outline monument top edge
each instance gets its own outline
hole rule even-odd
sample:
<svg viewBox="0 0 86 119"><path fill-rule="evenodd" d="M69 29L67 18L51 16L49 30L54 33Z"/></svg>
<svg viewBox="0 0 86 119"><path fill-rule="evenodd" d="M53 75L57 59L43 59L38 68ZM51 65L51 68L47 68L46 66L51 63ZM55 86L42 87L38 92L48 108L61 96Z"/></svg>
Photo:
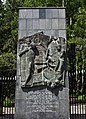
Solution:
<svg viewBox="0 0 86 119"><path fill-rule="evenodd" d="M66 7L19 7L19 11L21 9L66 9Z"/></svg>

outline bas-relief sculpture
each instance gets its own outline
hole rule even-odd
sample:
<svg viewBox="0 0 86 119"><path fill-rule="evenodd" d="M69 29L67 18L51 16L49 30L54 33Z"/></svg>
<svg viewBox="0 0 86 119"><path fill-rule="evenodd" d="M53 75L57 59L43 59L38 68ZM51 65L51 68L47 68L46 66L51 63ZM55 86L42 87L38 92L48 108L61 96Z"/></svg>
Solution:
<svg viewBox="0 0 86 119"><path fill-rule="evenodd" d="M65 39L61 37L57 38L53 36L49 36L44 34L42 31L31 36L25 37L19 40L19 49L20 63L21 81L21 87L30 87L42 85L45 85L53 88L54 87L62 85L64 85L65 73L66 73L65 66L65 56L66 46Z"/></svg>

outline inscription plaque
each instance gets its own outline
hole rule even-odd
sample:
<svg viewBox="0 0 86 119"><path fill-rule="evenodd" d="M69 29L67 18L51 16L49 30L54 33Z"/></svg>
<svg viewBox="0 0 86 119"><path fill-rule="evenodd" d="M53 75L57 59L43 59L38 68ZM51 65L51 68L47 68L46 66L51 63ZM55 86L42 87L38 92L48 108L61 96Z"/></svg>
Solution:
<svg viewBox="0 0 86 119"><path fill-rule="evenodd" d="M57 112L59 110L59 106L58 97L57 99L54 95L52 99L52 93L50 94L45 94L45 92L40 92L42 93L38 93L33 95L33 94L32 92L31 96L28 97L26 101L27 102L27 106L28 105L26 110L29 110L29 112Z"/></svg>

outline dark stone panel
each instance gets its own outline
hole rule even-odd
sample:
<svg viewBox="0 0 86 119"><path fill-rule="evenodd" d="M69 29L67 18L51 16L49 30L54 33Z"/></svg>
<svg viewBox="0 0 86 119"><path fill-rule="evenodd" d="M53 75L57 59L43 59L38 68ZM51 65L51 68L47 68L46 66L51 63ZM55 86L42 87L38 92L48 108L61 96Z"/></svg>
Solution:
<svg viewBox="0 0 86 119"><path fill-rule="evenodd" d="M39 19L45 19L46 17L46 9L39 9Z"/></svg>

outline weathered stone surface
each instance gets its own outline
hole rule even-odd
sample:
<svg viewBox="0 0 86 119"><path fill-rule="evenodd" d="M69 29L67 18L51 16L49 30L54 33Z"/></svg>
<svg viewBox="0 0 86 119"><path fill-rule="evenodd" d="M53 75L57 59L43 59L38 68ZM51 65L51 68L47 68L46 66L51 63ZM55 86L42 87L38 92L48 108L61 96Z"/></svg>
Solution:
<svg viewBox="0 0 86 119"><path fill-rule="evenodd" d="M50 35L48 36L52 35L52 30L47 30L49 29L45 30L45 34Z"/></svg>
<svg viewBox="0 0 86 119"><path fill-rule="evenodd" d="M59 31L60 30L57 29L53 30L53 32L54 36L59 37Z"/></svg>
<svg viewBox="0 0 86 119"><path fill-rule="evenodd" d="M24 37L26 37L27 31L25 30L19 30L18 33L18 38L21 39Z"/></svg>
<svg viewBox="0 0 86 119"><path fill-rule="evenodd" d="M51 19L53 15L53 13L52 9L46 9L46 18L47 18Z"/></svg>
<svg viewBox="0 0 86 119"><path fill-rule="evenodd" d="M27 8L21 8L19 11L19 26L18 39L17 66L17 72L16 93L16 101L15 99L16 104L15 106L16 108L15 119L69 119L69 97L68 80L66 72L67 68L66 70L67 65L65 64L64 70L65 68L64 78L61 78L59 85L55 86L51 84L56 84L54 80L59 78L57 77L62 75L56 75L58 71L54 70L55 66L60 63L58 63L58 56L60 55L61 60L62 58L63 49L66 53L66 47L64 42L66 39L66 31L65 26L66 28L65 17L65 9L63 8ZM61 53L60 51L58 55L57 48L58 50L59 42L62 47ZM45 79L44 75L48 78L50 79L50 84ZM23 86L24 82L25 83L25 79L26 81L27 86ZM51 36L54 36L54 40L51 40ZM60 69L62 65L61 64L57 66L61 66L58 68L56 69ZM46 64L49 67L45 67ZM37 35L35 37L34 33L35 34ZM35 71L39 71L38 73ZM42 65L38 65L41 64L42 62Z"/></svg>
<svg viewBox="0 0 86 119"><path fill-rule="evenodd" d="M26 9L21 9L19 13L19 18L26 18Z"/></svg>
<svg viewBox="0 0 86 119"><path fill-rule="evenodd" d="M46 17L46 9L39 9L39 19L45 19Z"/></svg>
<svg viewBox="0 0 86 119"><path fill-rule="evenodd" d="M26 110L30 111L29 112L29 113L32 112L58 112L56 111L60 109L59 108L58 97L53 96L53 100L52 97L52 92L51 94L48 90L39 90L41 91L37 91L33 93L33 92L30 93L26 101L27 105L28 105ZM46 91L47 93L44 92Z"/></svg>
<svg viewBox="0 0 86 119"><path fill-rule="evenodd" d="M64 30L59 30L59 37L67 38L66 37L66 31Z"/></svg>
<svg viewBox="0 0 86 119"><path fill-rule="evenodd" d="M20 66L21 74L21 85L25 87L25 86L29 86L31 87L41 85L46 85L52 87L58 86L60 85L64 85L64 78L65 80L64 74L66 73L65 70L65 62L66 46L65 42L66 43L64 38L57 38L53 36L50 36L46 35L42 32L29 36L19 40L19 50L20 62L21 68ZM46 20L42 20L42 22L44 21Z"/></svg>
<svg viewBox="0 0 86 119"><path fill-rule="evenodd" d="M53 11L52 15L53 13L52 18L59 18L59 11L60 10L56 9L51 10Z"/></svg>
<svg viewBox="0 0 86 119"><path fill-rule="evenodd" d="M26 19L20 19L19 22L19 30L26 30Z"/></svg>
<svg viewBox="0 0 86 119"><path fill-rule="evenodd" d="M59 9L59 18L64 18L65 20L65 9Z"/></svg>
<svg viewBox="0 0 86 119"><path fill-rule="evenodd" d="M39 20L40 28L41 29L45 29L46 27L46 20L45 19L41 19Z"/></svg>
<svg viewBox="0 0 86 119"><path fill-rule="evenodd" d="M27 19L26 23L27 29L28 30L30 30L31 28L31 31L33 27L33 23L32 19Z"/></svg>
<svg viewBox="0 0 86 119"><path fill-rule="evenodd" d="M23 91L28 93L27 94L25 97L27 98L23 99L16 99L16 110L17 110L16 114L15 119L17 119L19 115L19 119L20 119L21 116L22 118L23 119L28 119L29 116L29 119L54 119L52 118L59 119L69 119L69 107L67 101L68 103L68 99L60 99L59 101L59 90L58 88L53 90L52 89L48 89L45 87L41 88L43 87L38 87L40 88L33 88L29 90L27 89L26 89ZM62 91L64 90L66 89L62 89Z"/></svg>
<svg viewBox="0 0 86 119"><path fill-rule="evenodd" d="M32 9L21 9L19 13L19 18L32 18Z"/></svg>
<svg viewBox="0 0 86 119"><path fill-rule="evenodd" d="M59 91L59 97L60 101L61 99L65 100L63 99L67 100L66 99L68 100L69 96L68 98L69 95L69 91L68 88L65 88L61 91Z"/></svg>
<svg viewBox="0 0 86 119"><path fill-rule="evenodd" d="M52 19L52 29L59 29L58 20L59 19Z"/></svg>
<svg viewBox="0 0 86 119"><path fill-rule="evenodd" d="M24 18L32 18L32 9L26 9L26 17Z"/></svg>
<svg viewBox="0 0 86 119"><path fill-rule="evenodd" d="M46 23L45 26L47 30L51 29L52 28L51 19L46 19ZM49 34L49 36L50 36L50 35Z"/></svg>
<svg viewBox="0 0 86 119"><path fill-rule="evenodd" d="M33 10L32 17L33 18L39 18L39 9L33 9L32 12Z"/></svg>
<svg viewBox="0 0 86 119"><path fill-rule="evenodd" d="M66 25L65 21L66 23L65 19L60 19L58 20L59 28L60 29L66 29Z"/></svg>
<svg viewBox="0 0 86 119"><path fill-rule="evenodd" d="M64 99L60 100L59 106L60 104L59 110L59 114L61 119L69 119L69 111L68 113L69 108L69 104L67 102L69 101L67 99ZM66 113L65 114L65 112L66 112Z"/></svg>
<svg viewBox="0 0 86 119"><path fill-rule="evenodd" d="M33 19L33 29L40 29L39 20L40 19Z"/></svg>

